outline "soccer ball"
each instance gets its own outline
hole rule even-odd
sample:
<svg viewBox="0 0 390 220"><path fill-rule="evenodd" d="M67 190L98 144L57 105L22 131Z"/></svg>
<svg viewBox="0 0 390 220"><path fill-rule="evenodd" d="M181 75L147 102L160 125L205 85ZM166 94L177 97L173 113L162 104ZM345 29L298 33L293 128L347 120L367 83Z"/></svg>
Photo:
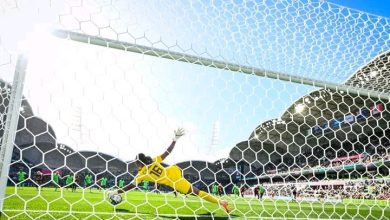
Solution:
<svg viewBox="0 0 390 220"><path fill-rule="evenodd" d="M119 205L117 204L121 203L122 199L122 196L120 194L114 193L109 193L108 196L109 202L113 205Z"/></svg>

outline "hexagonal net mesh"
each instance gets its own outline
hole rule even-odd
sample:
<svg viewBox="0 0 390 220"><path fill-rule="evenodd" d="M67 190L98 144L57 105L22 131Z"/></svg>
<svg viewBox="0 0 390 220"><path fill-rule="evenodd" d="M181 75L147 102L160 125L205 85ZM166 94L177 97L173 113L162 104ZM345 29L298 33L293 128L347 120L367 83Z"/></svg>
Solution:
<svg viewBox="0 0 390 220"><path fill-rule="evenodd" d="M218 219L222 218L255 219L386 219L390 215L389 204L390 194L389 67L389 19L334 5L321 0L235 1L96 1L59 0L30 2L20 0L7 0L0 3L0 28L8 31L0 34L0 86L1 190L0 199L1 216L8 219Z"/></svg>

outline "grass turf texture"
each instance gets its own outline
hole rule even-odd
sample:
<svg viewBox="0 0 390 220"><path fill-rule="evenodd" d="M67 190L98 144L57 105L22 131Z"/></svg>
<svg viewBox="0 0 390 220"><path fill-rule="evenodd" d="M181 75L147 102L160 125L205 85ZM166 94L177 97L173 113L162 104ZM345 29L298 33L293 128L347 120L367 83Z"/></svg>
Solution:
<svg viewBox="0 0 390 220"><path fill-rule="evenodd" d="M150 192L146 193L138 191L129 192L123 198L123 202L115 207L104 199L104 191L78 189L76 193L66 189L56 191L52 188L43 188L39 193L35 188L29 187L18 188L8 187L1 219L126 219L247 219L364 219L390 219L390 201L358 200L346 200L341 204L335 204L316 202L293 202L266 200L261 202L253 198L240 198L232 196L224 196L223 198L229 201L232 212L228 215L216 205L204 201L194 196L186 198L180 194L176 199L172 193L164 193L158 194Z"/></svg>

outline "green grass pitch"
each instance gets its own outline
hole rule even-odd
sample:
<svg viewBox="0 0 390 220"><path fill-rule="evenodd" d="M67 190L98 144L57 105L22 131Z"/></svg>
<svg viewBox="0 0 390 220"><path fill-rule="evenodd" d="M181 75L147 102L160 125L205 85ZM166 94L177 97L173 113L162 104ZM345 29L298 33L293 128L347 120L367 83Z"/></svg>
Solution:
<svg viewBox="0 0 390 220"><path fill-rule="evenodd" d="M150 192L146 193L139 191L128 192L122 203L115 207L104 199L104 191L85 189L87 190L78 189L76 193L66 189L56 191L52 188L43 188L39 193L35 188L29 187L18 188L9 186L6 191L6 198L4 202L4 207L1 219L101 219L219 219L334 219L390 219L390 201L358 200L346 200L342 203L337 204L314 202L297 202L275 201L271 200L259 201L253 198L239 198L232 196L224 196L223 198L229 201L232 212L228 215L216 205L204 201L194 196L185 197L180 194L176 199L172 193L164 193L158 194Z"/></svg>

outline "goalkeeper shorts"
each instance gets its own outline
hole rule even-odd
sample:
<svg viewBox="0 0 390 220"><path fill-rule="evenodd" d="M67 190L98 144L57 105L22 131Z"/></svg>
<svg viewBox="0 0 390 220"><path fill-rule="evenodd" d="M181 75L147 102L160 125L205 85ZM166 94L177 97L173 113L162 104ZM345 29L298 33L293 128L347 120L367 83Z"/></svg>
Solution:
<svg viewBox="0 0 390 220"><path fill-rule="evenodd" d="M167 183L167 185L171 187L177 191L183 194L187 194L191 190L192 186L190 182L183 177L182 172L180 168L176 166L171 166L167 168L168 185Z"/></svg>

